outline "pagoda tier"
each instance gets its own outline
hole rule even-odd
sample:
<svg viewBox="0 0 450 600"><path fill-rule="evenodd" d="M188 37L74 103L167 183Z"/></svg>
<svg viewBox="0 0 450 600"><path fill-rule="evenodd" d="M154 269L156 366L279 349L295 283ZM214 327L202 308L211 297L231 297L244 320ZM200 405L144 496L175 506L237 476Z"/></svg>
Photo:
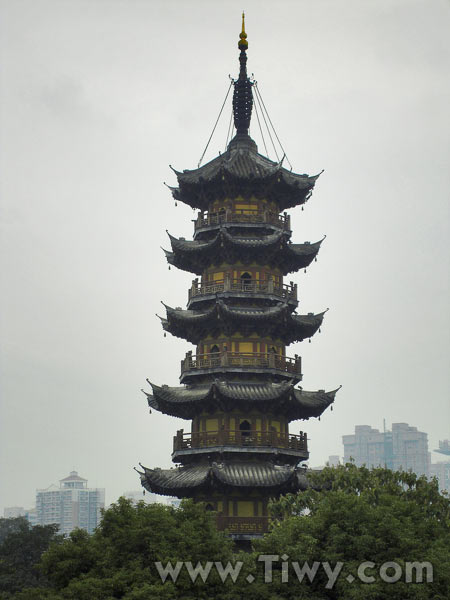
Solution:
<svg viewBox="0 0 450 600"><path fill-rule="evenodd" d="M212 201L239 196L243 198L262 198L276 202L279 207L280 211L303 204L308 200L319 175L311 176L293 173L277 163L258 153L256 144L248 135L238 134L235 139L231 141L226 152L203 166L194 170L174 171L178 181L178 187L170 187L174 198L192 207L202 210L207 210Z"/></svg>
<svg viewBox="0 0 450 600"><path fill-rule="evenodd" d="M280 215L278 211L273 207L267 206L267 201L262 201L258 203L251 199L244 209L238 207L242 206L242 200L230 199L221 206L216 205L214 209L210 212L199 213L194 223L194 239L199 239L205 241L205 234L209 234L215 230L222 228L228 229L229 233L237 232L244 227L248 230L252 230L258 234L265 234L273 232L271 231L283 230L290 232L290 216L286 213Z"/></svg>
<svg viewBox="0 0 450 600"><path fill-rule="evenodd" d="M165 305L167 315L166 319L161 318L163 329L175 336L196 344L208 335L216 337L223 333L229 336L239 332L244 336L249 336L254 333L280 339L286 344L312 337L321 326L325 312L319 314L297 315L292 313L293 307L286 303L281 303L275 307L249 308L228 305L219 299L214 305L207 309L201 310L183 310L179 308L174 309Z"/></svg>
<svg viewBox="0 0 450 600"><path fill-rule="evenodd" d="M299 468L294 465L276 465L269 461L254 460L256 461L235 461L228 463L220 463L216 462L199 464L194 466L185 466L169 469L149 469L141 465L144 471L140 473L142 486L151 492L166 495L173 495L181 498L192 496L198 496L199 491L204 492L250 492L255 489L263 489L268 496L272 493L277 494L307 489L308 485L305 469Z"/></svg>
<svg viewBox="0 0 450 600"><path fill-rule="evenodd" d="M189 351L181 362L180 384L197 384L209 381L213 378L226 377L234 381L245 382L256 377L258 381L265 381L270 376L274 382L287 381L291 380L296 384L303 379L301 357L296 354L291 358L282 353L270 351L256 352L249 350L231 351L223 349L226 343L222 343L222 348L217 351L202 352L196 355Z"/></svg>
<svg viewBox="0 0 450 600"><path fill-rule="evenodd" d="M252 459L272 460L274 464L279 464L282 456L282 463L296 465L301 461L307 460L309 456L306 433L302 432L298 435L285 432L271 431L247 431L243 433L238 429L234 428L222 429L207 431L199 431L194 429L190 432L185 432L181 428L173 439L173 445L172 460L183 465L190 465L197 461L208 460L220 460L226 464L236 459L241 460L243 456Z"/></svg>
<svg viewBox="0 0 450 600"><path fill-rule="evenodd" d="M297 291L297 285L292 282L285 284L269 279L248 281L239 277L233 278L224 274L223 278L202 282L197 279L193 281L188 293L188 309L195 307L199 310L203 310L204 306L208 306L214 301L222 299L240 303L242 307L254 306L256 302L260 302L267 306L274 306L287 302L294 309L298 306Z"/></svg>
<svg viewBox="0 0 450 600"><path fill-rule="evenodd" d="M311 391L295 388L292 381L277 383L272 382L246 383L240 383L223 380L216 380L205 384L176 387L158 386L150 382L153 394L144 391L150 408L171 416L187 419L193 419L203 413L213 413L217 411L229 411L238 410L244 413L254 410L265 412L271 411L279 414L289 422L297 420L306 420L319 417L334 401L338 389L327 392L323 390Z"/></svg>
<svg viewBox="0 0 450 600"><path fill-rule="evenodd" d="M309 266L318 253L323 240L313 243L293 244L289 242L289 232L279 232L258 237L240 237L232 235L222 228L210 241L204 241L177 239L169 234L172 248L172 252L165 250L167 261L171 264L183 270L199 275L208 267L225 263L233 263L250 264L256 261L260 264L268 265L272 268L277 268L284 275Z"/></svg>

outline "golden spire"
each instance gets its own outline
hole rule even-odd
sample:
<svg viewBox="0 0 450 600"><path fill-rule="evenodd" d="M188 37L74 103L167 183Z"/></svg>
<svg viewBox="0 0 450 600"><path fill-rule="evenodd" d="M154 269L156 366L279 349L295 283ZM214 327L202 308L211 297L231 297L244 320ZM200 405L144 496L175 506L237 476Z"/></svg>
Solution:
<svg viewBox="0 0 450 600"><path fill-rule="evenodd" d="M242 30L240 34L240 40L238 44L239 49L246 51L248 47L247 36L247 35L245 31L245 14L243 11L242 16Z"/></svg>

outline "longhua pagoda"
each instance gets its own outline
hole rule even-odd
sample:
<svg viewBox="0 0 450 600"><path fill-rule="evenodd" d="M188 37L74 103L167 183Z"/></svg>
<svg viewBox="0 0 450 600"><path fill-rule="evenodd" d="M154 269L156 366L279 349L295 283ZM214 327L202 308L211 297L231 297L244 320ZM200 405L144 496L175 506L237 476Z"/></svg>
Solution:
<svg viewBox="0 0 450 600"><path fill-rule="evenodd" d="M177 466L170 469L142 467L140 474L143 487L154 493L204 501L206 509L216 511L218 528L227 530L234 538L243 540L260 535L268 530L268 500L284 493L306 489L308 485L306 469L300 464L309 458L307 434L303 431L295 434L289 432L289 422L319 417L334 401L336 391L306 391L297 386L302 379L301 356L288 357L285 350L289 344L311 338L321 325L325 313L297 315L297 285L283 280L289 274L305 268L317 257L321 243L292 243L288 209L304 204L311 195L317 177L294 173L259 153L249 131L253 102L253 83L247 75L247 37L243 23L239 44L240 77L234 81L233 114L236 133L224 153L201 167L176 173L179 186L171 188L174 198L199 211L194 227L193 241L170 236L171 251L165 251L167 263L197 276L192 283L186 310L165 306L166 316L161 320L164 330L195 345L196 352L188 351L181 363L180 387L151 384L151 393L146 393L150 409L191 421L187 433L181 428L174 437L172 459Z"/></svg>

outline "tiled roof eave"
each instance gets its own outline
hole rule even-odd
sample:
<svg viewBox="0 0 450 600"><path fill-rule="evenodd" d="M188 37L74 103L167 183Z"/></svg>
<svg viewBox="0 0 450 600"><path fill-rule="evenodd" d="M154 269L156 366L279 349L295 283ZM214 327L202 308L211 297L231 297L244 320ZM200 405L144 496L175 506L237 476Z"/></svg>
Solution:
<svg viewBox="0 0 450 600"><path fill-rule="evenodd" d="M278 402L278 408L290 421L302 419L317 418L333 403L337 392L340 388L327 392L321 390L313 392L295 388L293 382L285 382L277 384L250 384L228 383L224 381L216 380L212 383L188 387L179 387L157 386L151 383L153 394L143 391L146 395L149 407L162 413L188 419L198 414L207 406L213 408L240 405L259 406L271 403Z"/></svg>
<svg viewBox="0 0 450 600"><path fill-rule="evenodd" d="M322 325L324 313L316 315L292 315L292 306L281 302L278 306L255 309L249 309L230 307L220 300L205 312L191 310L173 309L166 306L167 314L167 320L161 318L163 329L180 338L196 344L205 336L207 331L220 331L231 335L235 330L271 335L277 334L286 344L312 337Z"/></svg>
<svg viewBox="0 0 450 600"><path fill-rule="evenodd" d="M251 178L261 180L275 178L291 186L307 188L313 187L320 173L312 176L295 173L262 155L250 150L238 149L221 155L195 170L175 171L179 185L188 184L199 184L203 185L211 183L224 176L232 176L241 180Z"/></svg>
<svg viewBox="0 0 450 600"><path fill-rule="evenodd" d="M187 466L170 469L149 469L141 465L143 471L138 471L140 475L142 484L148 491L161 494L182 494L189 490L195 490L201 488L216 488L225 487L230 489L237 488L261 488L278 490L288 488L299 489L298 469L294 466L280 465L280 466L265 462L239 463L230 462L223 464L214 463L210 465Z"/></svg>

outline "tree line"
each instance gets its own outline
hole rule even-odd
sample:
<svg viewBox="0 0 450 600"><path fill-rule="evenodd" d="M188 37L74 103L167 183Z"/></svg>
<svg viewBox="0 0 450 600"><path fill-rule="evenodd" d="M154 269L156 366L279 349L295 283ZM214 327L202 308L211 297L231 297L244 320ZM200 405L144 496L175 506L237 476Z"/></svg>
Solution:
<svg viewBox="0 0 450 600"><path fill-rule="evenodd" d="M286 495L270 504L272 523L270 533L252 543L252 549L239 549L227 535L217 530L213 514L200 503L184 500L179 508L157 504L134 503L122 497L104 512L101 523L92 535L81 529L74 530L69 536L61 536L56 525L32 527L25 518L0 519L0 600L210 600L282 600L286 599L325 600L447 600L450 596L450 503L447 495L439 493L437 483L409 472L396 472L382 468L369 469L348 464L323 470L310 476L312 485L307 491Z"/></svg>

